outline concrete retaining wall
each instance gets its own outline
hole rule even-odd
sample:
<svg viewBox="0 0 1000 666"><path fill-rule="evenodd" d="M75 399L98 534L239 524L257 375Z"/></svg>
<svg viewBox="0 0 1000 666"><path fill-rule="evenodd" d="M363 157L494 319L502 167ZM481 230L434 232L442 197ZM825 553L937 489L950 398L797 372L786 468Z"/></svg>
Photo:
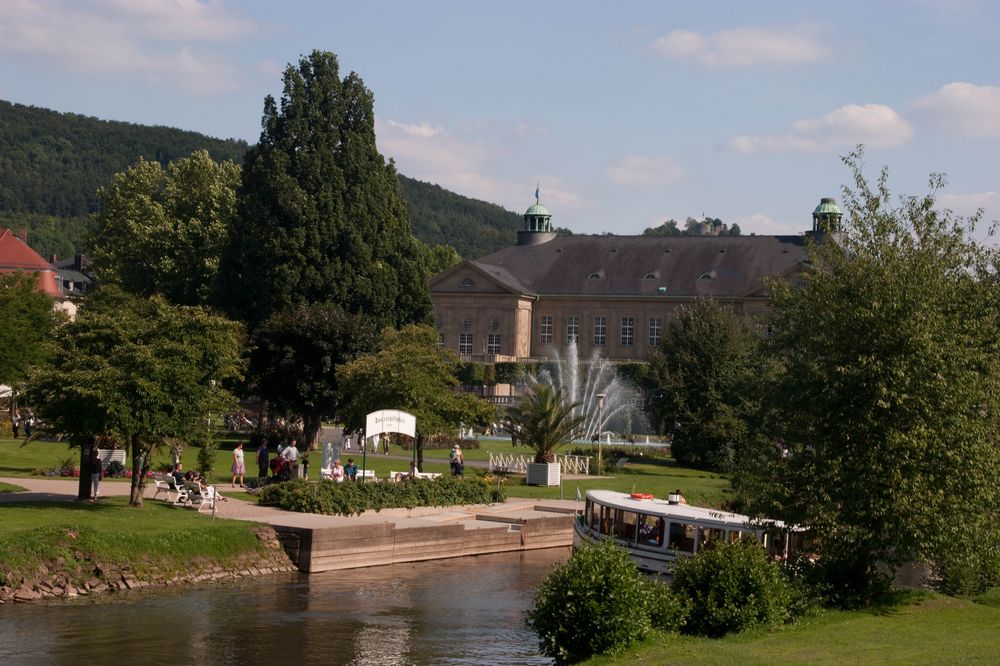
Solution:
<svg viewBox="0 0 1000 666"><path fill-rule="evenodd" d="M274 526L288 555L301 571L308 573L503 552L567 546L572 544L573 517L569 515L547 515L536 518L496 518L489 516L476 516L476 526L468 526L463 523L398 528L394 523L365 524L320 528L311 528ZM482 522L496 523L495 527Z"/></svg>

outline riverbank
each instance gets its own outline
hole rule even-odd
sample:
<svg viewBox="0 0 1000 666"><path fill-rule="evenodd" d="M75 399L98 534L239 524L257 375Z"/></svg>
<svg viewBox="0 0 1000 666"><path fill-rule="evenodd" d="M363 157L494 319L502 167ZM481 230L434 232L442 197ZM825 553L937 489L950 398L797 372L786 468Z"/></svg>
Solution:
<svg viewBox="0 0 1000 666"><path fill-rule="evenodd" d="M213 521L211 516L182 510L154 501L139 509L126 507L127 498L117 497L97 502L7 502L0 505L0 522L5 526L0 536L0 602L25 602L58 597L69 598L119 590L188 585L194 583L295 570L272 526L240 521Z"/></svg>

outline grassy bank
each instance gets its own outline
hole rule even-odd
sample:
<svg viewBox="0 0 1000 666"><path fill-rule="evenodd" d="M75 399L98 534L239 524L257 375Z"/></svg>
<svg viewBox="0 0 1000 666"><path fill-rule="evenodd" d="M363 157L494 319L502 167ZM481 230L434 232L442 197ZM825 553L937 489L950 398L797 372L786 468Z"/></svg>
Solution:
<svg viewBox="0 0 1000 666"><path fill-rule="evenodd" d="M26 489L17 485L0 482L0 493L5 493L20 492Z"/></svg>
<svg viewBox="0 0 1000 666"><path fill-rule="evenodd" d="M158 580L181 576L206 565L228 567L268 557L267 550L255 533L256 524L239 521L213 520L210 516L177 509L157 502L149 502L141 509L126 507L124 496L96 503L13 503L0 505L0 523L5 527L0 533L0 585L15 586L22 579L43 580L56 575L78 584L98 577L108 579L127 575L138 580Z"/></svg>
<svg viewBox="0 0 1000 666"><path fill-rule="evenodd" d="M901 602L862 611L828 611L772 633L744 634L718 639L697 638L658 634L618 658L599 657L586 662L589 666L621 666L627 664L642 664L646 666L664 666L676 664L828 664L837 666L854 663L901 664L950 664L995 663L998 652L997 629L1000 624L1000 609L971 601L936 595L909 595Z"/></svg>

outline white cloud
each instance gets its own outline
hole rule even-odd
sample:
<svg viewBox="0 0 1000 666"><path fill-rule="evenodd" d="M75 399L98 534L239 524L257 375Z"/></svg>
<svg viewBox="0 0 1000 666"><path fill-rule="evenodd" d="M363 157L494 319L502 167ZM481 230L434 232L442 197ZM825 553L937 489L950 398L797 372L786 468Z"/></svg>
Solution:
<svg viewBox="0 0 1000 666"><path fill-rule="evenodd" d="M937 203L940 208L946 208L962 215L972 215L979 209L988 210L997 203L1000 198L994 191L976 193L960 194L949 193L938 196Z"/></svg>
<svg viewBox="0 0 1000 666"><path fill-rule="evenodd" d="M943 86L936 92L917 100L914 105L917 110L930 118L933 122L951 133L974 138L989 138L1000 137L1000 87L959 82L954 82Z"/></svg>
<svg viewBox="0 0 1000 666"><path fill-rule="evenodd" d="M738 224L741 230L741 234L745 236L754 233L758 235L789 235L798 234L803 231L802 224L797 224L782 223L767 215L762 213L754 213L731 221L730 224Z"/></svg>
<svg viewBox="0 0 1000 666"><path fill-rule="evenodd" d="M669 185L680 179L684 174L684 170L673 162L669 156L628 156L607 168L607 173L611 180L619 185L648 187Z"/></svg>
<svg viewBox="0 0 1000 666"><path fill-rule="evenodd" d="M253 27L250 22L227 12L221 3L192 0L105 0L84 8L66 0L6 0L3 7L3 20L0 24L0 55L38 59L85 74L137 76L141 81L175 86L201 93L229 91L239 87L239 75L236 66L202 46L196 49L191 44L230 41L250 33Z"/></svg>
<svg viewBox="0 0 1000 666"><path fill-rule="evenodd" d="M494 173L498 159L510 151L509 140L516 128L492 127L491 131L482 130L470 133L475 138L469 139L427 122L407 123L394 120L383 120L376 118L376 135L380 151L396 160L401 172L410 177L434 183L461 194L501 205L518 212L526 208L531 202L534 183L503 178ZM585 208L588 204L570 186L554 175L539 175L542 201L556 209L565 210Z"/></svg>
<svg viewBox="0 0 1000 666"><path fill-rule="evenodd" d="M852 104L837 109L817 118L801 120L794 123L791 132L779 135L741 135L731 140L726 146L731 150L742 153L800 151L807 152L829 152L852 147L859 143L878 148L890 148L905 144L913 135L913 128L905 119L887 105L871 104L861 106Z"/></svg>
<svg viewBox="0 0 1000 666"><path fill-rule="evenodd" d="M695 60L709 66L730 67L748 67L762 65L794 65L820 62L828 59L831 53L822 34L814 25L800 24L794 26L769 28L743 27L710 33L702 33L684 30L675 30L657 39L652 46L657 52L672 59Z"/></svg>

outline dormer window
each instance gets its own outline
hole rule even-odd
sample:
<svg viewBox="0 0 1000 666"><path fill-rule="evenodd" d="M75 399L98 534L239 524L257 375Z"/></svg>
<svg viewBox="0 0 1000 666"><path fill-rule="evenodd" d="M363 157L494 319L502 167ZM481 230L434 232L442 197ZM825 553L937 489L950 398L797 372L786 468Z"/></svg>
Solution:
<svg viewBox="0 0 1000 666"><path fill-rule="evenodd" d="M475 288L475 281L470 278L464 278L459 284L459 288Z"/></svg>
<svg viewBox="0 0 1000 666"><path fill-rule="evenodd" d="M601 279L602 276L598 272L594 272L588 275L588 279Z"/></svg>
<svg viewBox="0 0 1000 666"><path fill-rule="evenodd" d="M652 272L644 275L643 278L645 280L653 280L658 279L659 275L658 272Z"/></svg>
<svg viewBox="0 0 1000 666"><path fill-rule="evenodd" d="M698 280L712 280L716 279L716 275L715 271L710 271L712 272L705 273L699 276Z"/></svg>

